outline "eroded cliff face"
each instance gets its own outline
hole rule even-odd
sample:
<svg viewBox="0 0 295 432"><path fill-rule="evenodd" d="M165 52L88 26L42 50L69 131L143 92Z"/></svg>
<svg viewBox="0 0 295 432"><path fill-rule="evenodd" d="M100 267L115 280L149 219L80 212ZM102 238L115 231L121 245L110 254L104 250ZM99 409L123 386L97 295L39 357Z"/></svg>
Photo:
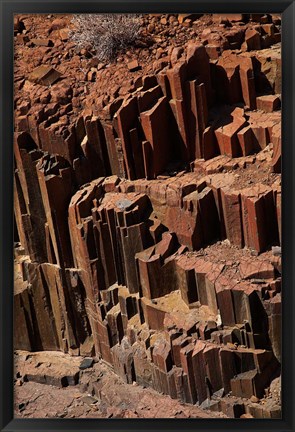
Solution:
<svg viewBox="0 0 295 432"><path fill-rule="evenodd" d="M150 17L147 23L183 29L176 34L194 29L194 36L181 47L168 48L152 64L152 71L143 63L143 71L129 72L129 82L121 83L120 91L110 83L108 88L102 88L108 70L88 60L91 87L82 95L73 72L78 69L72 47L65 34L69 17L51 21L49 44L43 49L19 29L20 23L31 23L31 18L21 17L16 23L17 42L16 49L15 185L16 260L15 301L15 348L28 351L55 350L76 355L91 356L105 360L126 383L137 382L184 402L206 406L232 416L274 417L280 415L278 407L271 404L268 408L249 402L251 397L262 398L265 390L280 371L281 305L281 181L280 47L279 18L268 16L214 17L210 28L204 29L205 18ZM23 70L22 61L34 47L44 61L42 66L30 63L31 70ZM34 18L40 29L48 28L48 22ZM65 49L64 62L55 54ZM115 74L117 65L107 68ZM127 71L121 66L123 78Z"/></svg>

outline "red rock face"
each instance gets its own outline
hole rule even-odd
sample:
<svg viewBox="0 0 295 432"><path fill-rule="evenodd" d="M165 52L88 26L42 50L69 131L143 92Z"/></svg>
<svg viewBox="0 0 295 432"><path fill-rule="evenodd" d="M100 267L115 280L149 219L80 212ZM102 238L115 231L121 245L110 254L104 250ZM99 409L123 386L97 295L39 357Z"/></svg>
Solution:
<svg viewBox="0 0 295 432"><path fill-rule="evenodd" d="M44 65L30 63L28 72L16 61L15 174L16 275L15 290L15 348L29 351L56 350L75 355L93 356L105 360L126 383L136 382L187 403L200 405L236 418L249 412L259 417L254 408L242 398L261 397L280 368L281 272L280 254L281 236L281 164L280 61L277 48L268 46L279 41L276 17L234 14L214 17L206 27L208 16L148 17L149 25L185 28L196 36L181 48L161 51L163 46L156 46L154 72L137 59L130 59L125 66L100 64L93 58L87 60L87 94L79 90L79 79L51 57ZM41 42L38 34L23 38L21 21L15 21L16 46L25 56L30 48L45 56L60 47L69 47L65 59L78 75L81 53L71 55L66 17L52 21L48 38ZM114 82L120 82L116 89L107 73L113 73ZM107 76L110 88L103 87Z"/></svg>

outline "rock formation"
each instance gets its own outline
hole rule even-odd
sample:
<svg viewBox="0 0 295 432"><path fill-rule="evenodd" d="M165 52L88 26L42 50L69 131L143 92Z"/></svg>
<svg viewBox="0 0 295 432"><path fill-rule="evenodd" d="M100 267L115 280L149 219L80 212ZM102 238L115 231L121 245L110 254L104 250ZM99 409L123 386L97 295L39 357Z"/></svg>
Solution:
<svg viewBox="0 0 295 432"><path fill-rule="evenodd" d="M69 17L41 19L38 26L47 28L48 41L41 44L30 25L32 17L20 17L15 24L16 43L15 185L15 349L31 351L51 350L105 360L124 381L150 387L173 398L234 417L245 415L268 418L280 416L278 406L267 408L250 400L263 397L272 380L280 373L281 351L281 192L280 33L280 19L275 16L212 16L210 27L204 25L209 16L166 16L145 18L150 26L164 26L170 29L182 27L195 35L181 47L157 48L152 70L124 67L120 88L111 82L108 88L103 88L108 72L116 73L116 64L107 68L86 57L88 68L83 87L67 70L70 66L78 73L83 53L75 53L66 31ZM23 63L32 48L43 58L42 64L33 58L26 68ZM124 73L129 74L129 82L124 82Z"/></svg>

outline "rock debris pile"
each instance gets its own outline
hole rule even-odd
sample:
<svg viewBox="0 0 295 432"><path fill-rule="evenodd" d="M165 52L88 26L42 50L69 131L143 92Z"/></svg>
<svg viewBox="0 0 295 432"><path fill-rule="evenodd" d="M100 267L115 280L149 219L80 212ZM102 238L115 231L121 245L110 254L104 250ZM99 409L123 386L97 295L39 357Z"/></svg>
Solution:
<svg viewBox="0 0 295 432"><path fill-rule="evenodd" d="M89 48L77 49L69 38L70 16L21 16L15 19L15 140L15 349L29 351L61 351L72 355L104 359L124 382L149 387L172 398L232 417L280 418L280 403L265 394L271 382L280 375L281 301L281 101L280 17L268 15L236 15L227 16L165 15L146 15L141 20L146 42L119 56L114 64L99 64Z"/></svg>

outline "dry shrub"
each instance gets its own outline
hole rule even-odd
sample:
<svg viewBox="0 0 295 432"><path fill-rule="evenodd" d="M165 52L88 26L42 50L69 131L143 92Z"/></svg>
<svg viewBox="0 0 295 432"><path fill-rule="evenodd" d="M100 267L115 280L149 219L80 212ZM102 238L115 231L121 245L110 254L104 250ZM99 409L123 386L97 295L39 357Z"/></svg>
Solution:
<svg viewBox="0 0 295 432"><path fill-rule="evenodd" d="M140 20L138 15L130 14L81 14L74 17L72 21L75 27L71 32L70 37L80 48L90 47L91 51L95 51L95 56L102 62L110 62L114 60L119 52L131 46L135 45L136 41L139 37L140 31Z"/></svg>

